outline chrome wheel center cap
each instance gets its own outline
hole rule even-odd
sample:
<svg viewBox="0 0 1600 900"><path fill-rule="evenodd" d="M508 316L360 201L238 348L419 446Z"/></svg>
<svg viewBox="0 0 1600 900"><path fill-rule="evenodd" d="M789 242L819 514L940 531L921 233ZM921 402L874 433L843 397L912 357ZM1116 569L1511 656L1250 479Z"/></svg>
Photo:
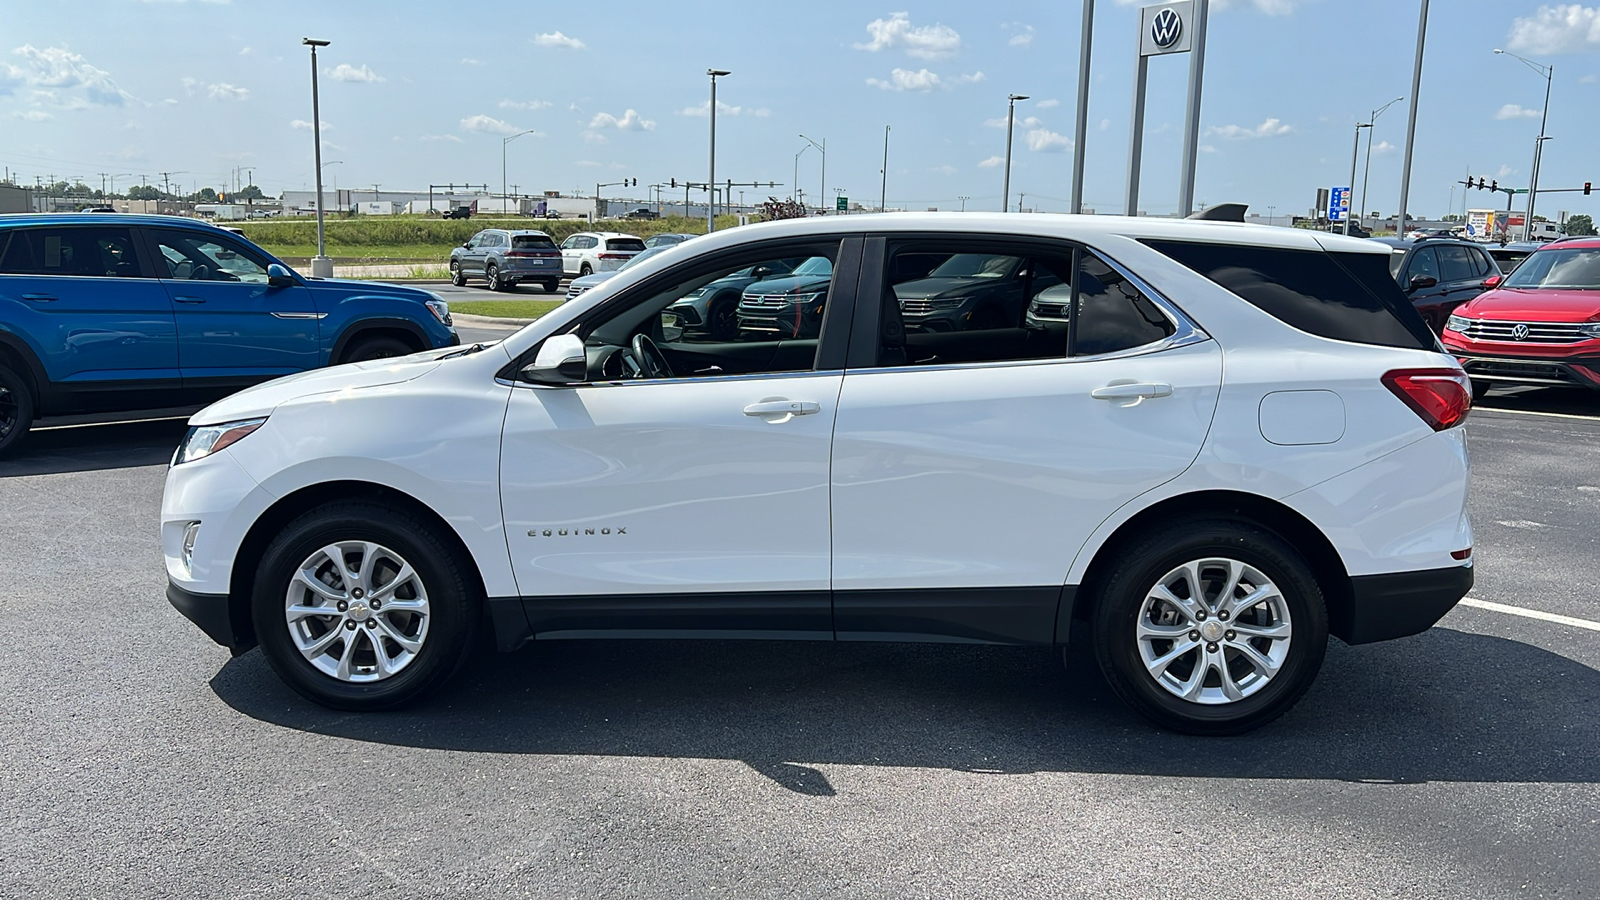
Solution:
<svg viewBox="0 0 1600 900"><path fill-rule="evenodd" d="M365 601L358 600L349 603L346 612L346 617L358 623L367 619L373 614Z"/></svg>
<svg viewBox="0 0 1600 900"><path fill-rule="evenodd" d="M1200 624L1199 631L1202 638L1208 642L1216 642L1221 640L1225 633L1226 629L1225 624L1217 620L1209 620Z"/></svg>

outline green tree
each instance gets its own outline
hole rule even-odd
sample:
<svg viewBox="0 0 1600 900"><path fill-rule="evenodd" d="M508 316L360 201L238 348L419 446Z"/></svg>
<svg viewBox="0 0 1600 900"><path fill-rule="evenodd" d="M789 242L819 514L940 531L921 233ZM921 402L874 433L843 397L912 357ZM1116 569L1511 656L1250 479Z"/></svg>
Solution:
<svg viewBox="0 0 1600 900"><path fill-rule="evenodd" d="M163 195L159 188L153 186L143 185L130 188L126 193L128 199L146 201L163 199Z"/></svg>
<svg viewBox="0 0 1600 900"><path fill-rule="evenodd" d="M251 184L243 187L230 195L231 198L237 200L259 200L266 199L266 196L257 185Z"/></svg>
<svg viewBox="0 0 1600 900"><path fill-rule="evenodd" d="M214 189L210 187L205 187L185 198L189 201L196 202L213 203L217 201L217 195Z"/></svg>
<svg viewBox="0 0 1600 900"><path fill-rule="evenodd" d="M1597 233L1593 220L1589 215L1577 214L1569 217L1566 222L1566 234L1576 236L1580 235L1587 236L1597 235Z"/></svg>

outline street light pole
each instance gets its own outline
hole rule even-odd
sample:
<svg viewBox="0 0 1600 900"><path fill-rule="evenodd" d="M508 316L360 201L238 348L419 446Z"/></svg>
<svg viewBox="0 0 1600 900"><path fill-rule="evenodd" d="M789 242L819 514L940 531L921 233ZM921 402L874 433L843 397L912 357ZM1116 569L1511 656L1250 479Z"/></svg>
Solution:
<svg viewBox="0 0 1600 900"><path fill-rule="evenodd" d="M1353 186L1359 154L1360 145L1361 129L1372 127L1369 123L1359 123L1355 125L1355 135L1352 156L1349 184ZM1350 210L1346 209L1344 216L1342 233L1347 236L1350 232Z"/></svg>
<svg viewBox="0 0 1600 900"><path fill-rule="evenodd" d="M791 194L791 199L795 199L796 195L800 191L798 183L798 161L800 157L806 150L810 149L809 145L802 147L800 151L795 154L794 161L794 179Z"/></svg>
<svg viewBox="0 0 1600 900"><path fill-rule="evenodd" d="M821 154L821 174L818 197L823 199L818 202L825 200L826 191L825 184L826 160L826 142L825 137L820 144L802 134L798 136L800 137L811 145L817 148Z"/></svg>
<svg viewBox="0 0 1600 900"><path fill-rule="evenodd" d="M1014 106L1016 101L1029 99L1026 95L1008 94L1007 134L1005 168L1002 198L1002 212L1009 212L1009 187L1011 172L1012 149L1014 126Z"/></svg>
<svg viewBox="0 0 1600 900"><path fill-rule="evenodd" d="M1370 160L1375 130L1375 122L1378 117L1391 106L1405 97L1399 97L1373 112L1369 120L1369 127L1366 158L1363 170L1363 188L1361 194L1361 210L1364 217L1366 208L1365 199L1370 173Z"/></svg>
<svg viewBox="0 0 1600 900"><path fill-rule="evenodd" d="M502 213L506 212L505 208L505 202L508 198L507 194L506 155L508 144L512 141L519 137L533 132L535 130L530 129L503 138L502 143Z"/></svg>
<svg viewBox="0 0 1600 900"><path fill-rule="evenodd" d="M317 215L317 254L311 261L312 277L329 278L333 276L332 260L325 254L324 203L320 138L320 118L318 84L317 49L329 45L331 41L303 38L302 44L310 47L313 106L314 157L316 169Z"/></svg>
<svg viewBox="0 0 1600 900"><path fill-rule="evenodd" d="M1536 149L1530 179L1529 195L1525 223L1524 240L1532 240L1533 220L1537 187L1542 159L1542 144L1547 138L1546 129L1548 117L1548 110L1554 66L1541 64L1521 56L1496 49L1494 53L1510 56L1522 62L1547 79L1547 87L1544 105L1541 114L1541 124L1539 136L1536 141Z"/></svg>
<svg viewBox="0 0 1600 900"><path fill-rule="evenodd" d="M715 232L715 146L717 102L716 96L717 84L717 77L732 74L726 70L707 69L706 73L710 78L710 105L709 109L710 127L710 157L709 164L707 233Z"/></svg>
<svg viewBox="0 0 1600 900"><path fill-rule="evenodd" d="M958 196L958 200L960 201L961 205L961 210L959 211L965 212L965 204L970 198L970 196Z"/></svg>
<svg viewBox="0 0 1600 900"><path fill-rule="evenodd" d="M1421 0L1419 23L1409 107L1406 145L1404 153L1399 208L1397 216L1397 235L1404 236L1405 230L1417 112L1420 101L1420 87L1425 47L1425 38L1430 0Z"/></svg>
<svg viewBox="0 0 1600 900"><path fill-rule="evenodd" d="M886 124L885 129L884 151L883 158L883 167L881 171L882 178L880 200L880 212L886 211L886 192L887 170L887 163L889 144L890 126Z"/></svg>

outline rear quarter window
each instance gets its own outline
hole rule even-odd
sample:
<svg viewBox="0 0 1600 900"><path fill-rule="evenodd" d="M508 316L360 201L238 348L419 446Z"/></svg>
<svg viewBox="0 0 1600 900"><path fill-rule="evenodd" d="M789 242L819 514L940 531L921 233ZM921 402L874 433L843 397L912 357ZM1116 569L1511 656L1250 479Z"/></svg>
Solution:
<svg viewBox="0 0 1600 900"><path fill-rule="evenodd" d="M1345 253L1182 241L1148 240L1143 243L1200 274L1289 325L1312 334L1331 339L1382 346L1431 350L1437 347L1433 334L1390 275L1387 254Z"/></svg>

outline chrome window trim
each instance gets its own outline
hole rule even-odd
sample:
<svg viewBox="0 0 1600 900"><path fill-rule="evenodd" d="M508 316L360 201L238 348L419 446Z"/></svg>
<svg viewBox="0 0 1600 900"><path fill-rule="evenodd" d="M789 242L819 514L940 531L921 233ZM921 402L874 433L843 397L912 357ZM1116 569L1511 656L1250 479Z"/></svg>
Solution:
<svg viewBox="0 0 1600 900"><path fill-rule="evenodd" d="M644 379L612 380L596 382L585 382L560 385L535 384L497 377L496 382L504 386L540 390L562 390L588 388L628 387L655 384L690 384L735 381L748 381L820 377L838 377L845 374L846 370L813 370L786 372L772 372Z"/></svg>

